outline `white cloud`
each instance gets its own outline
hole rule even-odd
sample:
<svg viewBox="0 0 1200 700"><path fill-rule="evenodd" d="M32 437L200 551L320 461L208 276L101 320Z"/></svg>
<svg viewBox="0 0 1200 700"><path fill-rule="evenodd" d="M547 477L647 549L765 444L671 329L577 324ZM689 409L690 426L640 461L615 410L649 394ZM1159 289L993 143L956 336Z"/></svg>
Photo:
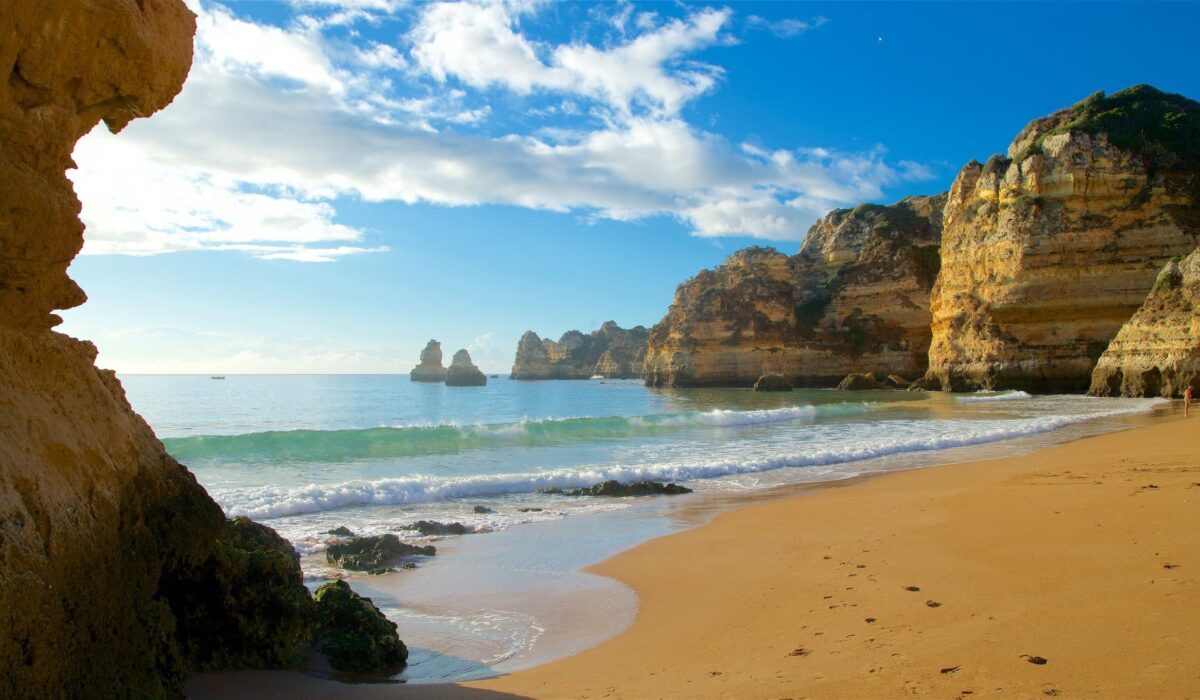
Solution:
<svg viewBox="0 0 1200 700"><path fill-rule="evenodd" d="M176 103L152 120L137 121L115 139L101 132L85 137L75 152L80 168L74 175L88 229L84 253L148 254L192 250L231 250L264 258L314 262L387 249L368 232L338 222L337 198L460 206L502 204L627 221L662 215L678 217L700 236L746 235L779 240L801 240L809 224L829 208L882 198L884 186L930 176L918 163L887 164L883 150L844 154L826 148L773 149L761 144L737 144L687 123L680 107L716 86L721 69L685 60L690 53L721 42L731 11L706 9L674 19L637 15L622 21L628 34L608 48L576 42L555 46L538 43L523 34L517 19L530 20L531 7L508 4L437 4L418 7L409 57L388 44L331 39L324 26L300 20L285 28L259 25L208 2L194 5L200 15L196 65ZM518 95L536 90L561 93L551 113L558 123L532 133L485 134L481 128L493 115L485 95L429 82L430 78L474 87L499 86ZM390 12L387 2L313 2L304 5Z"/></svg>
<svg viewBox="0 0 1200 700"><path fill-rule="evenodd" d="M718 67L702 63L678 61L683 55L721 41L720 33L732 14L730 10L705 9L671 21L610 49L583 43L569 43L550 48L541 48L518 31L518 16L501 3L480 4L439 2L426 6L408 37L413 45L412 53L420 68L441 82L453 78L473 87L501 86L525 95L535 90L577 94L602 101L622 114L630 114L638 104L656 113L674 115L686 102L710 90L722 73ZM538 54L548 54L545 62Z"/></svg>

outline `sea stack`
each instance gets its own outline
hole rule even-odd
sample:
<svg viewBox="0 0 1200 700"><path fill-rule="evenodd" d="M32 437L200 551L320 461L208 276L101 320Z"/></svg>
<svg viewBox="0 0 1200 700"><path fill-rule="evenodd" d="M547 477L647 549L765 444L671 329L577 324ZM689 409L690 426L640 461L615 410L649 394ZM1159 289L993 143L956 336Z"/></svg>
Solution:
<svg viewBox="0 0 1200 700"><path fill-rule="evenodd" d="M473 363L467 350L461 348L453 357L449 369L445 371L445 382L447 386L483 386L487 384L487 378Z"/></svg>
<svg viewBox="0 0 1200 700"><path fill-rule="evenodd" d="M416 382L422 382L439 383L445 381L447 377L447 370L443 367L441 346L439 342L431 339L421 353L420 362L410 373L410 380Z"/></svg>

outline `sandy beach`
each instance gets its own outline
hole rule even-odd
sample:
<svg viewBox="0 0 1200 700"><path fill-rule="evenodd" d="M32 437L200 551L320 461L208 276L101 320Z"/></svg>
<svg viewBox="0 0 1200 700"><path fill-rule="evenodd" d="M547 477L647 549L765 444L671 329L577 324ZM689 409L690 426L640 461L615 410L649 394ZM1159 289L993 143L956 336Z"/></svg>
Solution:
<svg viewBox="0 0 1200 700"><path fill-rule="evenodd" d="M1190 697L1200 694L1200 592L1200 418L1168 417L1142 427L1063 444L1033 454L902 472L837 485L726 512L705 526L643 544L590 569L631 585L642 601L636 620L627 631L589 651L533 669L462 686L347 686L287 672L210 674L190 680L191 697L394 697L680 698L703 697L760 698L939 696Z"/></svg>

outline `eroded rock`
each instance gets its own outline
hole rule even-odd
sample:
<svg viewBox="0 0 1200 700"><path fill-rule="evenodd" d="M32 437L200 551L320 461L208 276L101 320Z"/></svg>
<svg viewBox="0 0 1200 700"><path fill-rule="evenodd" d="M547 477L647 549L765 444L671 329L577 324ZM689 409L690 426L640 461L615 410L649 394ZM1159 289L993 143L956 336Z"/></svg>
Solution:
<svg viewBox="0 0 1200 700"><path fill-rule="evenodd" d="M386 618L373 603L371 599L357 595L345 581L338 580L322 585L314 594L318 634L318 649L327 656L332 667L337 670L364 673L374 673L401 669L406 663L409 651L397 635L397 625Z"/></svg>
<svg viewBox="0 0 1200 700"><path fill-rule="evenodd" d="M417 382L439 383L445 381L447 374L447 370L442 364L443 357L440 342L431 339L421 353L420 362L410 373L410 380Z"/></svg>
<svg viewBox="0 0 1200 700"><path fill-rule="evenodd" d="M692 493L691 489L677 484L657 482L646 480L624 483L614 480L609 480L589 487L572 489L546 488L538 489L536 493L571 496L628 497L658 495L678 495Z"/></svg>
<svg viewBox="0 0 1200 700"><path fill-rule="evenodd" d="M445 381L447 386L483 386L487 384L487 378L472 362L468 350L460 349L453 357L451 365L447 371Z"/></svg>
<svg viewBox="0 0 1200 700"><path fill-rule="evenodd" d="M792 391L794 388L791 382L785 377L781 375L762 375L755 383L753 387L753 391L766 392L771 392Z"/></svg>
<svg viewBox="0 0 1200 700"><path fill-rule="evenodd" d="M377 570L388 566L403 557L416 556L434 556L437 550L433 545L421 546L404 543L395 534L389 534L355 537L347 541L330 544L326 550L326 558L329 563L343 569L363 571Z"/></svg>
<svg viewBox="0 0 1200 700"><path fill-rule="evenodd" d="M576 330L566 332L556 341L541 338L532 331L527 331L519 341L511 375L511 379L588 379L597 375L612 379L641 378L649 332L643 325L627 330L608 320L598 330L586 335Z"/></svg>

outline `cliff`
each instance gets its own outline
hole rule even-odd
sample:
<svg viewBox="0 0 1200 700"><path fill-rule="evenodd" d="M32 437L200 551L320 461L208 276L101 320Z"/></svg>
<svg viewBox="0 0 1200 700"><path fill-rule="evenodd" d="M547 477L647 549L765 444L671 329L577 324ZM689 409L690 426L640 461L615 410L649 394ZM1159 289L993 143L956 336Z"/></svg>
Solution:
<svg viewBox="0 0 1200 700"><path fill-rule="evenodd" d="M1089 394L1101 396L1152 396L1179 397L1188 385L1200 396L1200 247L1185 258L1171 261L1160 272L1150 293L1141 307L1122 327L1101 356L1092 375Z"/></svg>
<svg viewBox="0 0 1200 700"><path fill-rule="evenodd" d="M443 355L440 344L437 340L430 340L420 354L420 362L410 373L410 380L416 382L424 382L437 383L445 381L447 373L446 369L442 364Z"/></svg>
<svg viewBox="0 0 1200 700"><path fill-rule="evenodd" d="M183 674L190 668L283 666L298 661L312 637L312 605L290 546L267 528L249 522L230 523L189 472L166 453L146 423L133 412L114 373L95 368L95 346L49 330L61 320L51 312L81 304L86 297L65 272L83 243L79 203L65 174L76 140L102 121L113 131L170 103L190 68L195 19L180 0L6 0L0 4L0 67L7 76L0 87L0 430L0 697L158 697L180 694Z"/></svg>
<svg viewBox="0 0 1200 700"><path fill-rule="evenodd" d="M609 320L597 330L587 335L575 330L568 331L556 342L548 338L543 340L534 331L527 331L519 341L511 375L512 379L587 379L595 375L618 379L641 377L649 332L642 325L626 330Z"/></svg>
<svg viewBox="0 0 1200 700"><path fill-rule="evenodd" d="M1006 156L994 156L982 165L972 160L956 177L945 209L940 273L931 304L933 318L928 381L956 390L1017 388L1045 392L1081 392L1088 388L1096 361L1125 322L1140 308L1164 265L1173 257L1184 255L1197 247L1200 225L1200 103L1140 85L1107 97L1101 92L1072 107L1031 123L1013 141Z"/></svg>
<svg viewBox="0 0 1200 700"><path fill-rule="evenodd" d="M930 336L929 294L938 272L938 248L942 230L941 211L946 195L911 197L891 206L871 205L835 210L813 226L797 254L789 257L771 248L752 247L733 254L719 268L703 271L680 286L665 318L651 330L643 376L648 386L728 385L751 386L762 374L782 375L797 386L834 386L853 371L912 377L926 372Z"/></svg>

